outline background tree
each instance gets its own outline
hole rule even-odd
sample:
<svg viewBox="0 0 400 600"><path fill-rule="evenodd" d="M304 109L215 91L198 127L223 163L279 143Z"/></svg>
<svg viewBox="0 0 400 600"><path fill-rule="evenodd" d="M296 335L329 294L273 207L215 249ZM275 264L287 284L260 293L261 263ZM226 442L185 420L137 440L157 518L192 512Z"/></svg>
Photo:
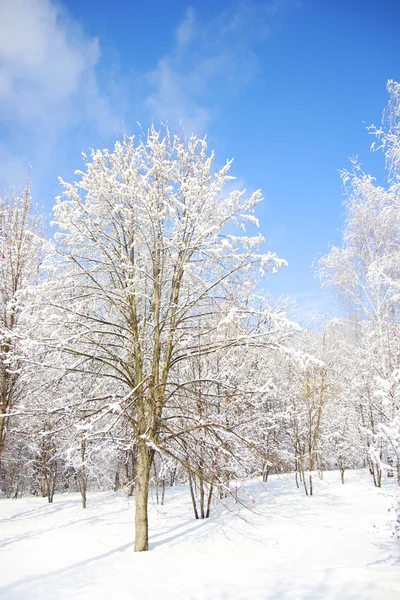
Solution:
<svg viewBox="0 0 400 600"><path fill-rule="evenodd" d="M342 175L347 195L345 204L346 216L342 248L332 247L328 254L319 261L319 275L325 287L335 290L348 306L354 331L353 340L360 360L358 372L353 387L356 391L368 447L370 468L376 485L381 485L381 462L387 460L388 448L384 441L383 431L393 431L390 422L396 428L398 409L398 384L400 324L400 204L399 199L400 97L399 84L389 80L388 85L390 97L381 128L371 128L386 156L387 182L386 187L377 185L373 177L363 172L358 162L354 160L352 172L344 171Z"/></svg>
<svg viewBox="0 0 400 600"><path fill-rule="evenodd" d="M7 477L2 464L7 441L11 427L17 427L17 420L10 421L10 417L16 410L21 400L26 398L29 381L26 375L26 359L30 351L29 342L31 330L34 324L34 316L29 294L31 287L38 283L41 263L43 259L44 247L42 232L42 219L33 209L28 184L23 190L11 189L0 196L0 462L1 478ZM14 470L15 464L9 471Z"/></svg>

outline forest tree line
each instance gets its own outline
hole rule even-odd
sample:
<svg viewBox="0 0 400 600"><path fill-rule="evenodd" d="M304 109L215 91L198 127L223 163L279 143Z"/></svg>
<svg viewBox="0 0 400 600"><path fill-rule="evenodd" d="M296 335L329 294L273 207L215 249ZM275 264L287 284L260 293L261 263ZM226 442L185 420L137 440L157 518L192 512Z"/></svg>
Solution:
<svg viewBox="0 0 400 600"><path fill-rule="evenodd" d="M42 215L33 206L29 186L4 192L0 199L0 494L11 499L30 494L45 496L52 503L55 492L80 491L85 508L88 490L121 490L135 495L135 550L148 550L148 495L161 504L168 499L168 486L187 482L195 518L207 518L218 499L236 493L240 482L259 475L266 482L270 473L294 472L294 483L312 496L314 479L328 469L338 469L344 484L346 470L368 466L374 485L380 487L386 474L400 478L400 124L400 84L388 82L389 99L381 127L369 129L386 161L386 181L382 186L355 161L342 175L346 196L342 244L320 259L316 270L323 286L337 296L343 316L321 322L317 328L303 327L294 322L291 301L268 295L268 274L286 266L285 260L266 250L256 215L262 192L249 194L234 187L230 161L218 169L204 139L193 136L187 139L153 128L140 140L127 136L113 148L93 151L72 184L60 180L63 191L54 208L54 236L46 236Z"/></svg>

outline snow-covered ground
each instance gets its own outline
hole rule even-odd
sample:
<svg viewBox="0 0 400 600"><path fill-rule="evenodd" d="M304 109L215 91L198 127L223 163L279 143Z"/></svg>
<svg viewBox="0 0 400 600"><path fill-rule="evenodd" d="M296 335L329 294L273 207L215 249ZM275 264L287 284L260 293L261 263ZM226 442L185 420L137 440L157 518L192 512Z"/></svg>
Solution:
<svg viewBox="0 0 400 600"><path fill-rule="evenodd" d="M182 487L167 489L165 507L152 505L150 531L151 552L137 554L133 553L133 502L122 495L103 493L90 495L86 511L81 509L79 494L56 495L53 506L40 498L0 501L0 600L57 600L68 598L87 600L203 599L218 600L243 599L400 600L400 541L391 535L394 514L388 511L398 490L393 480L385 480L381 491L373 488L369 475L361 471L347 473L347 483L343 486L337 473L326 473L323 481L317 481L315 495L310 498L296 488L292 476L272 477L266 486L255 484L250 487L254 504L248 495L245 500L254 506L254 512L249 512L235 504L204 521L194 521L187 488Z"/></svg>

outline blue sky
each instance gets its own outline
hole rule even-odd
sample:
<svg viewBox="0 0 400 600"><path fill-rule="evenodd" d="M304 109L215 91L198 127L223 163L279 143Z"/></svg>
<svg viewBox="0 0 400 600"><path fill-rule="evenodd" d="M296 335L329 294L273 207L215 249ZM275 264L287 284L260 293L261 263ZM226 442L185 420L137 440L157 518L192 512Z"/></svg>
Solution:
<svg viewBox="0 0 400 600"><path fill-rule="evenodd" d="M311 266L315 257L326 252L330 243L340 243L343 197L338 169L348 167L348 157L358 155L367 170L382 176L383 157L369 152L371 141L365 126L379 123L387 98L385 86L388 79L400 79L400 4L395 0L321 0L195 1L63 0L0 0L0 185L23 183L29 164L34 198L49 213L59 190L57 175L70 180L74 169L81 167L80 152L92 147L111 146L122 130L137 131L138 120L145 130L151 122L167 121L172 129L183 128L186 133L206 133L220 163L234 156L234 172L240 184L251 190L262 188L266 200L258 214L269 248L290 262L288 268L266 281L273 294L295 294L306 313L327 311L330 302L320 291Z"/></svg>

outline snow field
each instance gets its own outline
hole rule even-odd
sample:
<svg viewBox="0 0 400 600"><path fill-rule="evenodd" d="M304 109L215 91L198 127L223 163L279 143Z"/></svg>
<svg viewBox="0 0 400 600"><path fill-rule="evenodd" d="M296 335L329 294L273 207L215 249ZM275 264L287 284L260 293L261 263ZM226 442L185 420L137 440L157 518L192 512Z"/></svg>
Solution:
<svg viewBox="0 0 400 600"><path fill-rule="evenodd" d="M315 496L306 498L303 489L297 489L292 476L271 477L267 485L253 482L241 496L254 510L249 511L230 500L225 508L219 507L208 520L196 521L193 516L188 489L183 486L166 489L166 503L163 507L150 503L150 552L137 554L133 552L134 514L133 500L111 492L89 494L87 510L81 508L79 494L57 495L50 506L42 497L0 501L0 600L60 600L68 598L83 600L145 600L149 599L246 600L274 599L279 600L398 600L400 596L400 542L391 535L394 516L388 509L393 505L398 489L394 480L384 480L382 489L375 489L367 471L346 472L347 483L343 486L338 472L325 473L323 481L315 479Z"/></svg>

